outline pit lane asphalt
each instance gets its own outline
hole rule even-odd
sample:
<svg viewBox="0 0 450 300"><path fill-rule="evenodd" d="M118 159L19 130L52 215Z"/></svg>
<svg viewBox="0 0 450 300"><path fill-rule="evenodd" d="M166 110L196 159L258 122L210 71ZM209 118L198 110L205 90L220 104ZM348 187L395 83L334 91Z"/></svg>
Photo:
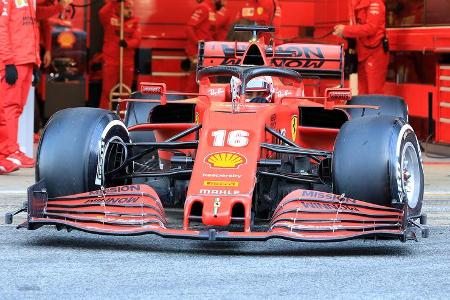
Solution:
<svg viewBox="0 0 450 300"><path fill-rule="evenodd" d="M423 211L428 213L428 218L431 228L430 238L402 243L396 240L357 240L338 243L299 243L280 240L273 240L266 242L213 242L165 239L154 236L124 237L102 236L79 232L56 231L53 227L43 228L36 231L18 230L0 220L0 299L80 299L99 299L108 298L147 299L155 297L166 299L177 297L188 299L284 298L289 299L299 298L314 299L332 298L343 299L392 299L396 298L421 299L450 299L450 166L425 166L426 178L426 195ZM21 170L13 176L0 177L0 215L17 207L25 200L25 187L33 182L32 170ZM24 214L14 219L15 226L24 220Z"/></svg>
<svg viewBox="0 0 450 300"><path fill-rule="evenodd" d="M450 257L450 230L449 226L433 228L429 239L418 242L401 243L397 241L366 241L360 240L329 244L298 243L278 240L266 242L207 242L164 239L152 236L122 237L98 236L76 232L58 232L51 228L37 231L16 231L12 226L0 227L0 299L104 299L150 299L154 297L165 299L180 297L184 299L264 299L268 298L345 299L373 298L378 299L449 299Z"/></svg>

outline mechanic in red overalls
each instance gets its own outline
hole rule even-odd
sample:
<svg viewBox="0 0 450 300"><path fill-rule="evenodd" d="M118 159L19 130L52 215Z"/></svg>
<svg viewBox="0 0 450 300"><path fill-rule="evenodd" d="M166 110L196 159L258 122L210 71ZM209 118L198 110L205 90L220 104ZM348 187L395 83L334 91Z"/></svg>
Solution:
<svg viewBox="0 0 450 300"><path fill-rule="evenodd" d="M39 23L41 42L42 49L45 49L44 54L42 59L43 65L46 69L50 65L51 61L51 27L48 21L48 19L62 12L69 5L74 1L71 0L36 0L36 18Z"/></svg>
<svg viewBox="0 0 450 300"><path fill-rule="evenodd" d="M254 22L259 25L273 25L278 33L280 25L281 17L281 9L278 0L248 0L245 5L241 10L238 15L238 19L246 19L250 21Z"/></svg>
<svg viewBox="0 0 450 300"><path fill-rule="evenodd" d="M124 40L120 40L120 2L112 1L104 5L99 12L100 21L104 29L104 35L103 54L104 62L102 72L103 75L102 92L100 103L100 108L110 109L110 103L109 96L111 89L119 82L119 59L120 47L124 47L123 56L123 83L131 88L134 74L134 50L139 47L141 39L141 33L139 25L139 20L133 16L133 4L132 0L125 0L124 5Z"/></svg>
<svg viewBox="0 0 450 300"><path fill-rule="evenodd" d="M213 35L214 40L221 41L225 41L227 38L228 32L230 28L230 17L229 12L226 6L228 1L224 0L216 0L214 4L215 4L215 11L216 19L214 29L214 37Z"/></svg>
<svg viewBox="0 0 450 300"><path fill-rule="evenodd" d="M19 118L26 103L31 84L34 66L35 67L40 65L39 51L39 30L36 21L35 12L35 8L32 0L2 0L2 4L0 12L0 108L2 111L0 118L0 174L10 173L20 167L34 167L35 161L21 152L17 142Z"/></svg>
<svg viewBox="0 0 450 300"><path fill-rule="evenodd" d="M194 92L198 91L198 86L196 82L196 78L195 67L197 63L198 45L198 41L210 41L214 39L214 29L216 18L214 6L212 0L197 0L197 4L194 9L190 18L187 23L186 33L187 39L186 50L188 66L187 69L191 69L186 79L187 83L184 87L184 92Z"/></svg>
<svg viewBox="0 0 450 300"><path fill-rule="evenodd" d="M197 4L187 24L187 43L186 52L191 61L195 62L198 50L198 41L209 41L213 39L213 29L216 19L215 15L215 11L211 0L197 0Z"/></svg>
<svg viewBox="0 0 450 300"><path fill-rule="evenodd" d="M386 35L385 24L385 3L381 0L352 0L351 7L351 25L344 25L340 24L335 26L334 31L335 35L346 38L356 38L356 49L358 56L358 94L383 94L389 60L388 51L385 49L383 41Z"/></svg>

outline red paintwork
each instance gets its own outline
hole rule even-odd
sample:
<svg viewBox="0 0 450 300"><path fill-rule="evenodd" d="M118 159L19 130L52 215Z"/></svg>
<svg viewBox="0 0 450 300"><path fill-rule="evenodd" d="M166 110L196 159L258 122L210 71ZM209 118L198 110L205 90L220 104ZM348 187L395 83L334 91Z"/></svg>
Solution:
<svg viewBox="0 0 450 300"><path fill-rule="evenodd" d="M261 153L260 144L264 142L271 142L272 138L266 135L263 128L269 126L277 130L286 129L286 136L291 136L291 116L296 115L298 111L298 106L283 106L271 104L248 104L240 110L240 114L232 114L232 103L212 103L210 108L203 113L202 121L203 127L201 133L199 146L196 155L196 161L192 175L185 205L184 229L188 229L188 220L193 202L201 202L203 206L202 220L204 224L222 226L230 225L232 207L237 203L243 204L245 211L245 230L250 231L250 219L253 191L256 181L255 175L258 161ZM232 147L228 145L217 147L213 146L212 132L216 130L224 130L228 133L233 130L243 130L248 132L248 145L241 147ZM224 169L211 166L206 160L208 155L222 152L234 153L246 159L244 163L235 168ZM204 175L217 174L228 176L238 176L238 178L230 180L239 183L238 187L206 187L204 182L212 179ZM213 211L214 199L219 196L222 200L220 208L220 214L214 216ZM271 123L271 119L275 117L277 122L275 127ZM205 195L205 189L216 194Z"/></svg>

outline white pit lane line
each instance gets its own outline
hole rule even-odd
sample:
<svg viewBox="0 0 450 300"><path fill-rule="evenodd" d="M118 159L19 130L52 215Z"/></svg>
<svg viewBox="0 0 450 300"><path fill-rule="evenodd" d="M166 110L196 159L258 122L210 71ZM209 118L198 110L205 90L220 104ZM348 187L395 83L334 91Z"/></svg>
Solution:
<svg viewBox="0 0 450 300"><path fill-rule="evenodd" d="M27 195L27 190L0 190L0 195Z"/></svg>
<svg viewBox="0 0 450 300"><path fill-rule="evenodd" d="M450 200L450 191L432 191L430 192L425 192L424 195L424 201L432 199L435 200L435 199Z"/></svg>

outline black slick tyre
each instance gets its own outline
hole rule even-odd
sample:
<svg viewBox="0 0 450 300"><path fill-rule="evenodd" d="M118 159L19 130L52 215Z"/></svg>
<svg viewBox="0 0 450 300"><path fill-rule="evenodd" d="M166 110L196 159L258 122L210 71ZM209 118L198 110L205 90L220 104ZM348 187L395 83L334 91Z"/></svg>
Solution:
<svg viewBox="0 0 450 300"><path fill-rule="evenodd" d="M334 150L332 164L332 173L333 189L336 194L344 194L348 197L376 204L387 206L400 206L404 203L408 202L408 216L419 216L421 211L424 188L424 179L420 148L417 138L411 126L402 119L389 116L373 116L371 117L359 118L346 122L341 129L337 137Z"/></svg>
<svg viewBox="0 0 450 300"><path fill-rule="evenodd" d="M85 192L99 189L101 185L107 186L125 184L124 180L112 182L105 174L107 170L112 170L120 165L126 155L126 148L120 145L131 142L126 127L116 114L106 109L84 108L71 108L60 111L53 115L46 126L39 144L37 155L36 180L45 179L49 197L54 197ZM109 143L113 140L119 144Z"/></svg>
<svg viewBox="0 0 450 300"><path fill-rule="evenodd" d="M359 96L354 96L351 100L346 103L349 105L366 105L379 106L379 109L361 108L348 108L347 111L351 118L353 119L361 117L379 116L382 115L387 116L398 117L408 121L408 109L406 104L403 98L395 96L375 95L363 95Z"/></svg>

